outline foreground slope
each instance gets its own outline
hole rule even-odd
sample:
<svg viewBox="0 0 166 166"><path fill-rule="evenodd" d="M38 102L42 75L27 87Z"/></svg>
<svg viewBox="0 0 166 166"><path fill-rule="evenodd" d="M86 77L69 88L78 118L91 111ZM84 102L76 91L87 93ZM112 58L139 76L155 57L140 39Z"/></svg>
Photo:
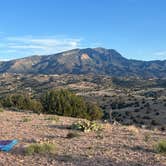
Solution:
<svg viewBox="0 0 166 166"><path fill-rule="evenodd" d="M126 76L151 77L158 77L156 78L166 77L166 61L146 61L130 60L125 58L119 53L115 49L95 48L88 48L84 49L76 49L55 54L44 56L34 56L16 60L12 60L7 62L0 62L0 73L6 73L6 72L10 73L43 74L63 74L67 73L74 74L89 74L91 73L96 74L100 74L114 76Z"/></svg>
<svg viewBox="0 0 166 166"><path fill-rule="evenodd" d="M57 120L51 120L52 115L40 115L34 114L5 111L5 112L0 113L0 117L1 139L19 139L19 143L12 151L8 153L0 152L0 165L5 166L13 166L46 165L53 166L70 165L74 166L78 165L83 166L101 166L99 165L108 166L151 166L164 166L166 163L166 156L161 154L157 154L154 150L153 145L159 140L166 138L166 134L159 131L155 131L145 130L129 126L128 127L117 125L104 124L104 130L99 133L89 132L91 133L81 133L80 131L80 136L70 139L65 136L72 131L66 128L78 119L59 117L59 121ZM26 156L23 152L25 146L29 145L37 142L50 142L56 144L57 148L56 154L52 155L45 155L37 154L32 156L30 155Z"/></svg>

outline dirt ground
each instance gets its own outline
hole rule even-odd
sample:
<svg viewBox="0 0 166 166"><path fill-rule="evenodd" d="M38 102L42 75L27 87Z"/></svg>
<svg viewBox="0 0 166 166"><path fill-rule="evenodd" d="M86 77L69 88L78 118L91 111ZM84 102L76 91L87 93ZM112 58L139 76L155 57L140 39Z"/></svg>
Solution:
<svg viewBox="0 0 166 166"><path fill-rule="evenodd" d="M13 148L11 152L0 152L0 166L166 166L166 156L163 154L159 154L155 152L154 148L154 144L158 141L166 138L166 133L159 131L155 131L142 129L131 126L124 126L116 124L114 125L108 124L103 124L104 129L100 132L91 132L87 133L79 132L80 136L70 139L66 137L69 132L73 132L66 127L79 119L64 117L59 117L59 120L51 120L51 115L40 115L28 113L24 113L5 111L0 114L0 140L11 139L18 139L19 143ZM50 142L56 144L57 147L56 154L52 155L45 154L25 155L24 150L26 146L36 142Z"/></svg>

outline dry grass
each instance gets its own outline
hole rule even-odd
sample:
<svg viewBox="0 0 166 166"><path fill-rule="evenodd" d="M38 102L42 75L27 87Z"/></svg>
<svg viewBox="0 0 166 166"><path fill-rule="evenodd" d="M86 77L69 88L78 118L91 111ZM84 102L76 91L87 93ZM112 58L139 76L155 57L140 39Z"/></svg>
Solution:
<svg viewBox="0 0 166 166"><path fill-rule="evenodd" d="M141 130L137 129L139 128L133 125L129 126L127 128L128 132L129 131L134 135L138 135L140 131Z"/></svg>
<svg viewBox="0 0 166 166"><path fill-rule="evenodd" d="M56 151L56 146L55 144L47 143L38 144L40 143L35 143L33 144L28 145L25 149L25 154L27 155L42 154L54 154Z"/></svg>
<svg viewBox="0 0 166 166"><path fill-rule="evenodd" d="M162 140L158 142L155 146L155 150L159 153L161 153L166 154L166 139L164 140Z"/></svg>

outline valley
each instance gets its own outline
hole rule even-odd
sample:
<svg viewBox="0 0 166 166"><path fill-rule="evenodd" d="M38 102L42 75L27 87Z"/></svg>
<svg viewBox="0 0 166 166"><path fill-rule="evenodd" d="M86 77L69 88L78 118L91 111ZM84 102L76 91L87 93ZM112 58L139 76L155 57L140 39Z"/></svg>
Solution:
<svg viewBox="0 0 166 166"><path fill-rule="evenodd" d="M166 126L166 79L146 79L148 80L133 77L129 78L117 78L108 76L100 75L97 76L92 74L86 75L74 75L70 74L58 75L37 75L11 74L7 73L0 75L0 95L2 99L6 96L17 93L30 95L33 98L38 99L47 91L53 89L62 89L60 88L68 89L73 92L80 96L83 96L87 101L91 101L99 105L104 113L104 119L112 122L116 121L119 123L126 125L131 125L133 124L137 126L149 129L157 128L165 132Z"/></svg>

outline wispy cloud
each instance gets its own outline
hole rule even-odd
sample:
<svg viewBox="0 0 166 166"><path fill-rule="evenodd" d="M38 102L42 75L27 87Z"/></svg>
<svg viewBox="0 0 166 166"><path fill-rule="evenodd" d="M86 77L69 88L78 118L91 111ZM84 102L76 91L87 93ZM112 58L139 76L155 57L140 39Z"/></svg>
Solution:
<svg viewBox="0 0 166 166"><path fill-rule="evenodd" d="M8 61L12 59L6 59L0 58L0 61Z"/></svg>
<svg viewBox="0 0 166 166"><path fill-rule="evenodd" d="M31 55L42 55L56 53L58 52L76 48L81 46L81 43L82 39L78 38L68 38L64 37L48 36L44 37L38 36L40 37L30 36L10 36L0 37L0 56L8 54L13 55L13 56L17 54L18 55L24 56ZM2 58L0 57L0 59L5 59L7 58Z"/></svg>
<svg viewBox="0 0 166 166"><path fill-rule="evenodd" d="M165 50L163 51L159 51L154 53L154 55L159 56L166 56L166 51Z"/></svg>

